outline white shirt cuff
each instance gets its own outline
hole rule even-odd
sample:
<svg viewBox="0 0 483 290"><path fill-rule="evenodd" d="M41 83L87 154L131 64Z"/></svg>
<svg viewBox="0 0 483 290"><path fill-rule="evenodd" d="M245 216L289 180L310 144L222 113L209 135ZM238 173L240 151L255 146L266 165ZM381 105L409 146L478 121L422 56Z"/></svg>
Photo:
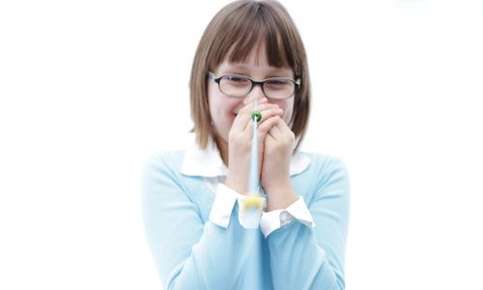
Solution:
<svg viewBox="0 0 483 290"><path fill-rule="evenodd" d="M224 228L228 227L233 209L236 202L238 202L239 209L238 214L239 223L245 228L258 228L259 226L260 218L263 212L263 208L254 208L245 210L242 204L249 196L241 194L222 183L218 183L215 194L215 198L210 212L209 219L211 222ZM265 200L262 196L263 204L266 204Z"/></svg>
<svg viewBox="0 0 483 290"><path fill-rule="evenodd" d="M298 200L293 203L285 209L281 209L275 210L268 212L263 212L260 222L260 228L266 239L269 234L278 229L290 223L295 219L304 224L310 227L314 227L315 225L312 216L305 203L303 197L299 197Z"/></svg>
<svg viewBox="0 0 483 290"><path fill-rule="evenodd" d="M227 228L230 222L230 219L233 208L238 197L238 193L225 185L219 182L215 194L215 198L211 208L209 216L209 220L213 223L222 227Z"/></svg>

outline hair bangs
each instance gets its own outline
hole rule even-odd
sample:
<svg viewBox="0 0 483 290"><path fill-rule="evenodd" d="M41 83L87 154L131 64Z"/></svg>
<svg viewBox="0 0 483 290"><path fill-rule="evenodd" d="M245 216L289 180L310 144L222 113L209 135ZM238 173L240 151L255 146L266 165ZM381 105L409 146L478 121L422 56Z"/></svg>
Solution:
<svg viewBox="0 0 483 290"><path fill-rule="evenodd" d="M290 48L285 45L291 42L282 38L288 33L282 31L284 26L274 17L273 12L267 10L267 7L253 2L252 5L247 5L246 9L239 9L237 14L226 18L223 31L213 43L220 43L213 46L219 48L214 53L213 57L209 58L213 61L207 65L212 69L216 68L225 60L232 63L237 63L246 62L251 52L256 49L259 49L262 44L265 44L265 51L269 65L275 67L289 67L295 70L295 61L293 55L289 54ZM257 65L259 60L257 59Z"/></svg>

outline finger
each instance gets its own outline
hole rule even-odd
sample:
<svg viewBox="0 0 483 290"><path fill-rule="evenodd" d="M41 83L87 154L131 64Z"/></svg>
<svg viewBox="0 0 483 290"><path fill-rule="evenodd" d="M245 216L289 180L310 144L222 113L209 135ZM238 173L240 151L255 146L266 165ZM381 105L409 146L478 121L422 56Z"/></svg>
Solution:
<svg viewBox="0 0 483 290"><path fill-rule="evenodd" d="M282 142L291 142L294 138L295 140L295 136L293 132L283 119L281 119L269 130L268 135L272 136L275 139Z"/></svg>
<svg viewBox="0 0 483 290"><path fill-rule="evenodd" d="M280 129L285 130L290 130L291 132L291 129L282 117L282 121L281 119L282 122L279 122L277 125Z"/></svg>
<svg viewBox="0 0 483 290"><path fill-rule="evenodd" d="M280 116L280 118L283 114L283 110L278 108L267 108L267 109L260 111L259 111L261 116L260 120L259 120L257 125L259 126L265 122L268 119L276 115ZM253 124L253 121L252 122Z"/></svg>
<svg viewBox="0 0 483 290"><path fill-rule="evenodd" d="M268 118L276 114L281 115L283 114L283 110L278 107L278 105L272 104L263 104L259 106L258 105L257 111L260 112L261 116L259 123L261 123ZM245 107L240 110L239 115L241 114L242 115L241 124L240 126L244 126L242 130L246 130L250 129L250 124L252 124L251 119L252 121L252 110L246 109Z"/></svg>
<svg viewBox="0 0 483 290"><path fill-rule="evenodd" d="M269 109L261 112L262 118L256 125L257 127L258 128L268 120L274 117L274 116L278 116L280 117L283 113L281 110L277 109ZM251 120L245 130L253 131L254 122L256 121L252 120Z"/></svg>
<svg viewBox="0 0 483 290"><path fill-rule="evenodd" d="M285 121L285 120L282 119L277 125L278 129L279 127L283 133L284 134L290 137L295 137L295 136L292 130Z"/></svg>
<svg viewBox="0 0 483 290"><path fill-rule="evenodd" d="M284 123L283 119L279 118L277 121L274 125L269 131L269 135L270 134L276 139L283 134L283 129L281 123Z"/></svg>
<svg viewBox="0 0 483 290"><path fill-rule="evenodd" d="M281 138L281 134L282 134L279 128L278 129L278 124L280 121L281 120L277 120L277 122L268 130L267 134L267 138L269 137L273 139L274 140L280 140Z"/></svg>
<svg viewBox="0 0 483 290"><path fill-rule="evenodd" d="M272 109L276 108L280 109L280 107L276 104L266 103L262 103L264 104L258 104L257 106L253 106L250 104L244 106L239 110L239 114L242 113L242 114L247 113L245 114L250 114L254 111L262 111L268 109Z"/></svg>
<svg viewBox="0 0 483 290"><path fill-rule="evenodd" d="M248 105L243 106L238 112L237 116L236 116L232 125L233 130L242 131L245 129L251 118L250 113L251 115L251 111ZM263 104L259 106L259 108L264 109L268 105L264 104Z"/></svg>
<svg viewBox="0 0 483 290"><path fill-rule="evenodd" d="M266 135L264 141L265 142L269 141L272 142L276 141L277 140L270 132L270 130L269 130Z"/></svg>
<svg viewBox="0 0 483 290"><path fill-rule="evenodd" d="M273 128L280 119L280 116L278 115L274 115L269 118L258 127L258 132L260 136L265 137L268 132Z"/></svg>

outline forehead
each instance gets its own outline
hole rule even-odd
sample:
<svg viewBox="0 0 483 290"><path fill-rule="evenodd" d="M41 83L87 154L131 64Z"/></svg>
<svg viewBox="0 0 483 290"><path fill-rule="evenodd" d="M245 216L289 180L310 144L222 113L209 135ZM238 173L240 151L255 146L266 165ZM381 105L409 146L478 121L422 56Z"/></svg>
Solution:
<svg viewBox="0 0 483 290"><path fill-rule="evenodd" d="M228 55L219 66L218 69L219 72L239 72L244 73L267 74L279 74L292 75L292 69L287 66L279 67L271 66L269 63L266 52L265 44L261 42L252 49L245 59L236 62L230 61L228 56L231 55L231 51ZM236 49L234 46L232 49Z"/></svg>

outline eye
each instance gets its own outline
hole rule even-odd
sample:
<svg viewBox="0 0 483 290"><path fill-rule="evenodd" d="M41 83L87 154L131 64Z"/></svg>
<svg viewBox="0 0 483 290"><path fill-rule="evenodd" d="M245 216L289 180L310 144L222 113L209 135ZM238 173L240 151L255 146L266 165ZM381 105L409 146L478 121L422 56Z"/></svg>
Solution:
<svg viewBox="0 0 483 290"><path fill-rule="evenodd" d="M232 75L228 75L224 77L226 80L235 82L239 82L246 81L247 79L243 77L239 76Z"/></svg>
<svg viewBox="0 0 483 290"><path fill-rule="evenodd" d="M248 78L240 76L232 75L225 75L222 80L224 85L233 86L243 86L241 87L249 86L250 84L250 82Z"/></svg>
<svg viewBox="0 0 483 290"><path fill-rule="evenodd" d="M274 79L266 82L266 86L271 89L283 89L289 87L293 86L292 85L291 81L282 79Z"/></svg>
<svg viewBox="0 0 483 290"><path fill-rule="evenodd" d="M271 80L267 81L267 84L272 85L283 85L287 83L287 81L285 80Z"/></svg>

